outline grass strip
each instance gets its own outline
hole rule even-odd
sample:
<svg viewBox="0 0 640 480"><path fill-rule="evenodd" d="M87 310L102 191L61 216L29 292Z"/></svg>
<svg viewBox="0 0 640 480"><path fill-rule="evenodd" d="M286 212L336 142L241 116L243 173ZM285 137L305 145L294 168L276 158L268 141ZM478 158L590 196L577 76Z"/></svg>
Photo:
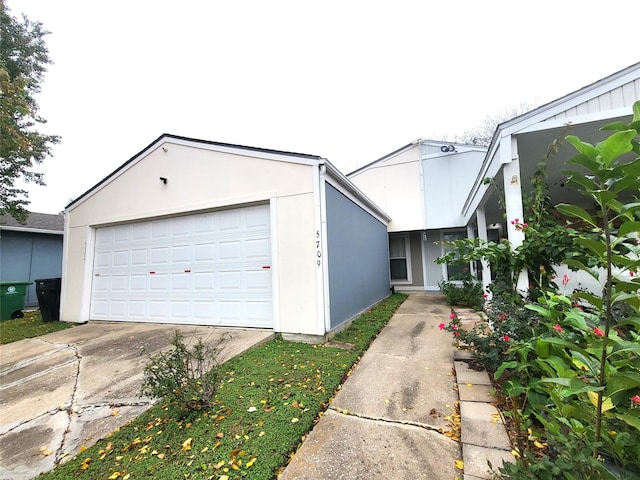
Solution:
<svg viewBox="0 0 640 480"><path fill-rule="evenodd" d="M221 366L223 379L212 408L181 417L158 403L144 414L62 465L38 478L43 479L92 479L129 480L152 478L161 480L190 479L212 479L227 480L247 478L258 480L272 480L281 472L306 436L332 401L334 394L347 377L351 369L401 303L406 299L406 295L394 294L354 320L350 327L336 335L333 340L353 344L355 348L347 349L274 340L230 360Z"/></svg>
<svg viewBox="0 0 640 480"><path fill-rule="evenodd" d="M39 310L35 311L26 311L23 318L5 320L0 322L0 344L8 344L20 340L39 336L73 327L75 324L60 321L46 322L43 321Z"/></svg>

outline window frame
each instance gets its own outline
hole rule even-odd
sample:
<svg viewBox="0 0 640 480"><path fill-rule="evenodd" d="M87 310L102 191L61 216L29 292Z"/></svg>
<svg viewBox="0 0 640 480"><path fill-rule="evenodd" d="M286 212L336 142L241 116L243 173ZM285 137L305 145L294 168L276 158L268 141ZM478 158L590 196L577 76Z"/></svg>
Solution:
<svg viewBox="0 0 640 480"><path fill-rule="evenodd" d="M445 235L457 233L462 233L463 236L455 239L464 239L468 238L468 233L466 229L459 228L461 229L453 229L441 230L440 234L441 244L441 256L444 256L448 251L445 247L444 242L449 240L445 240ZM445 281L457 283L462 283L462 281L457 279L454 280L450 280L449 267L453 266L443 262L442 267L442 274ZM470 266L466 266L469 271ZM461 265L462 269L464 267Z"/></svg>
<svg viewBox="0 0 640 480"><path fill-rule="evenodd" d="M412 284L411 254L410 234L394 234L389 236L389 254L390 280L392 285ZM391 278L391 260L399 260L404 258L406 264L407 279L395 279ZM398 239L404 239L405 245L405 257L391 257L391 238Z"/></svg>

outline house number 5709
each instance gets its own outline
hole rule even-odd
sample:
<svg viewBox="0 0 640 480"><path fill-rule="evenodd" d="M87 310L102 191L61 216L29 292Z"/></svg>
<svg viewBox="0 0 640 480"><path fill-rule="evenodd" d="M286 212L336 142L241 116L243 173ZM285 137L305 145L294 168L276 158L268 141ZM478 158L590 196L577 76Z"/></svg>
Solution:
<svg viewBox="0 0 640 480"><path fill-rule="evenodd" d="M322 254L321 249L320 232L316 230L316 258L317 256L316 262L318 267L320 267Z"/></svg>

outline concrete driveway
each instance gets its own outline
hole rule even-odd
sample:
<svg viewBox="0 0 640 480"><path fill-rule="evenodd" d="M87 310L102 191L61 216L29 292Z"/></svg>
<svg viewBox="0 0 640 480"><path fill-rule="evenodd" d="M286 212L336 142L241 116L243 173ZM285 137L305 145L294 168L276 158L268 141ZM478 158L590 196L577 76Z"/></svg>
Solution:
<svg viewBox="0 0 640 480"><path fill-rule="evenodd" d="M77 454L82 446L88 447L148 409L153 403L152 399L138 397L144 369L150 355L170 346L176 330L182 333L186 341L199 338L214 344L223 335L229 338L220 347L220 360L225 361L273 337L273 332L265 330L131 323L91 322L62 331L0 346L0 479L30 479Z"/></svg>

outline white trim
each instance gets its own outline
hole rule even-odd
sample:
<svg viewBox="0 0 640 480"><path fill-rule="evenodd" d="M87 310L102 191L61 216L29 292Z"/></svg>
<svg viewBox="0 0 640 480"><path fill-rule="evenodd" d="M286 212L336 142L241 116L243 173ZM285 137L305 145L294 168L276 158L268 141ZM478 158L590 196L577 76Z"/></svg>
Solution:
<svg viewBox="0 0 640 480"><path fill-rule="evenodd" d="M321 231L321 241L323 246L322 253L324 260L322 263L322 284L324 295L324 309L323 313L324 321L324 328L323 335L330 331L331 327L331 319L330 310L331 302L329 284L329 266L326 255L328 250L327 214L326 193L326 170L324 164L320 168L320 209Z"/></svg>
<svg viewBox="0 0 640 480"><path fill-rule="evenodd" d="M412 279L411 254L410 233L400 234L393 233L388 235L389 241L389 247L390 245L392 237L397 238L404 238L405 242L405 259L407 271L407 280L395 280L390 277L391 284L393 286L413 283ZM389 250L389 262L393 259L399 259L402 257L394 257L392 258ZM390 270L390 276L391 274L391 267L389 264Z"/></svg>
<svg viewBox="0 0 640 480"><path fill-rule="evenodd" d="M427 289L427 262L426 241L427 243L426 235L426 231L424 230L420 232L421 259L422 261L423 287L423 291Z"/></svg>
<svg viewBox="0 0 640 480"><path fill-rule="evenodd" d="M277 219L278 221L277 198L275 196L270 199L270 222L271 260L272 288L272 303L273 325L274 332L281 332L280 300L279 275L278 236Z"/></svg>
<svg viewBox="0 0 640 480"><path fill-rule="evenodd" d="M90 320L91 302L93 275L93 267L96 237L95 228L86 225L85 230L84 266L84 280L82 283L80 318Z"/></svg>
<svg viewBox="0 0 640 480"><path fill-rule="evenodd" d="M162 145L162 144L167 143L218 152L263 159L288 162L304 165L318 165L319 159L306 158L292 154L264 151L241 146L220 145L184 139L180 139L169 136L163 136L146 150L147 153L141 156L141 158Z"/></svg>
<svg viewBox="0 0 640 480"><path fill-rule="evenodd" d="M626 107L612 110L605 110L584 115L571 116L571 117L542 121L513 132L514 135L534 132L553 129L557 128L561 128L568 124L574 125L628 116L632 115L632 107Z"/></svg>
<svg viewBox="0 0 640 480"><path fill-rule="evenodd" d="M327 293L324 287L324 265L326 261L325 235L323 235L322 210L322 199L321 190L324 179L323 165L318 168L313 168L313 187L314 209L314 221L315 229L312 240L314 244L316 255L316 268L316 319L315 334L323 336L326 331L326 325L328 320L325 317L325 305L326 301L325 296Z"/></svg>

